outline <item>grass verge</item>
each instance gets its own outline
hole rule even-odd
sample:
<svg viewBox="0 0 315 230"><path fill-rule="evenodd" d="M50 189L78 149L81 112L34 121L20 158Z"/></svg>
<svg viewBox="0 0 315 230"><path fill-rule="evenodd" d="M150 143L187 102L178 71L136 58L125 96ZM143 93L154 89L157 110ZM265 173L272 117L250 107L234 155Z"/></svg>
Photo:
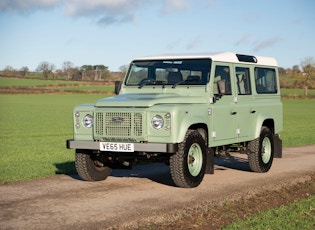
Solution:
<svg viewBox="0 0 315 230"><path fill-rule="evenodd" d="M249 198L245 197L233 201L229 199L220 205L211 205L208 207L196 208L196 211L190 211L188 215L183 210L182 217L175 221L171 221L160 224L149 224L137 227L137 229L165 230L176 229L222 229L226 230L247 229L261 229L280 230L284 229L293 230L297 229L310 230L314 229L315 225L315 173L305 181L274 190L262 191L253 195Z"/></svg>

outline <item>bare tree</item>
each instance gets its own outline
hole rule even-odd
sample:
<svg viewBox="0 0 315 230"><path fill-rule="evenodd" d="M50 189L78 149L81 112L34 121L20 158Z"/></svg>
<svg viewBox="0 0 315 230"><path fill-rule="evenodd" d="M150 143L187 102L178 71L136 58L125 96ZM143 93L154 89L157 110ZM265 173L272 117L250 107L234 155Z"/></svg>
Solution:
<svg viewBox="0 0 315 230"><path fill-rule="evenodd" d="M304 96L308 97L308 88L312 86L312 78L315 77L315 62L313 57L308 57L301 61L302 72L303 71L301 78L299 81L300 85L303 87L304 91Z"/></svg>
<svg viewBox="0 0 315 230"><path fill-rule="evenodd" d="M106 79L106 78L108 75L108 67L107 67L103 65L95 65L94 67L93 65L94 72L95 70L94 80L97 80Z"/></svg>
<svg viewBox="0 0 315 230"><path fill-rule="evenodd" d="M45 79L48 79L49 74L50 74L54 71L55 67L55 65L47 62L45 61L43 62L41 62L38 66L36 70L36 71L41 72L42 72Z"/></svg>
<svg viewBox="0 0 315 230"><path fill-rule="evenodd" d="M301 72L298 65L294 65L292 68L292 73L295 75L299 74Z"/></svg>
<svg viewBox="0 0 315 230"><path fill-rule="evenodd" d="M119 67L119 69L122 73L126 73L128 70L128 65L123 65Z"/></svg>
<svg viewBox="0 0 315 230"><path fill-rule="evenodd" d="M90 77L90 73L94 71L93 68L93 66L91 65L84 65L80 67L80 71L82 72L82 80L88 80Z"/></svg>
<svg viewBox="0 0 315 230"><path fill-rule="evenodd" d="M29 71L29 68L25 66L20 69L20 73L24 78Z"/></svg>
<svg viewBox="0 0 315 230"><path fill-rule="evenodd" d="M14 76L15 74L15 70L12 66L8 65L3 69L3 71L4 75L7 76Z"/></svg>
<svg viewBox="0 0 315 230"><path fill-rule="evenodd" d="M70 79L74 71L74 64L72 62L68 61L64 61L63 64L62 68L63 72L65 72L67 75L67 79Z"/></svg>

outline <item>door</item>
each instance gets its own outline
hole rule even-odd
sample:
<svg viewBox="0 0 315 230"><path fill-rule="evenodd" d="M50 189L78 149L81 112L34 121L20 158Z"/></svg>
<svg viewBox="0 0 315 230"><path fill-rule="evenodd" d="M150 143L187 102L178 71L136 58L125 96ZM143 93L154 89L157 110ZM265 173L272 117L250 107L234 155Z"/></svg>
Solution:
<svg viewBox="0 0 315 230"><path fill-rule="evenodd" d="M234 75L236 86L236 94L237 92L236 101L237 123L237 134L238 138L244 138L248 137L253 127L253 117L256 112L254 108L254 100L252 94L251 81L250 72L250 68L245 66L236 66L234 70Z"/></svg>
<svg viewBox="0 0 315 230"><path fill-rule="evenodd" d="M213 105L212 110L212 120L213 128L210 134L212 141L214 141L216 145L220 145L229 144L231 141L231 139L237 139L237 132L236 134L237 127L237 115L235 99L234 91L232 86L231 77L231 66L225 64L219 65L217 64L215 67L215 71L213 87L213 94L216 99ZM220 95L218 87L218 81L225 81L225 85L226 91L224 95Z"/></svg>

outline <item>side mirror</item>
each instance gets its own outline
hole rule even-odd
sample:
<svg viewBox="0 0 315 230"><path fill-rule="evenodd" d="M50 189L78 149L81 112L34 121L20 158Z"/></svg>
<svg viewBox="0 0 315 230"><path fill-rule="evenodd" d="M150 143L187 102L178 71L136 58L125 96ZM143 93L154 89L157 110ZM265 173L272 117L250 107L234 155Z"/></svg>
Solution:
<svg viewBox="0 0 315 230"><path fill-rule="evenodd" d="M220 80L216 83L218 84L219 93L220 95L224 95L226 92L226 81L224 80Z"/></svg>
<svg viewBox="0 0 315 230"><path fill-rule="evenodd" d="M115 91L114 91L116 95L118 95L121 88L121 86L122 82L120 81L115 81Z"/></svg>

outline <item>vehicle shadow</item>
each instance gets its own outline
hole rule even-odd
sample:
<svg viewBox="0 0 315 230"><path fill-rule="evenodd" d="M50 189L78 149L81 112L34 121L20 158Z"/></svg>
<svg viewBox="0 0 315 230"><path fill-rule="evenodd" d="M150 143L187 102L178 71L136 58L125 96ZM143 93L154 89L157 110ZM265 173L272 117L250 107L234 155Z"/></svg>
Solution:
<svg viewBox="0 0 315 230"><path fill-rule="evenodd" d="M135 165L131 168L127 168L116 166L114 166L110 175L114 177L125 177L146 178L156 182L162 184L170 186L176 186L171 178L169 166L163 163L141 163ZM59 163L55 163L54 166L56 167L55 174L66 175L74 179L78 180L82 180L77 173L75 167L75 161L69 161L67 162Z"/></svg>
<svg viewBox="0 0 315 230"><path fill-rule="evenodd" d="M116 177L131 177L146 178L155 182L166 185L171 186L176 186L173 181L170 174L170 170L169 166L164 163L145 163L141 164L142 163L134 165L131 169L117 169L117 168L112 170L111 176Z"/></svg>
<svg viewBox="0 0 315 230"><path fill-rule="evenodd" d="M125 177L146 178L155 182L169 186L176 186L173 181L170 174L170 167L164 163L140 163L135 165L131 168L115 167L112 170L110 176L117 177ZM231 156L224 158L214 157L214 170L225 170L232 169L244 171L249 172L251 171L248 162L247 158L244 158L236 156ZM61 174L66 175L76 180L82 180L78 175L75 168L75 161L69 161L67 162L53 164L56 168L55 174Z"/></svg>
<svg viewBox="0 0 315 230"><path fill-rule="evenodd" d="M249 165L247 158L240 157L236 156L229 156L225 158L216 157L214 158L215 170L221 170L232 169L244 171L249 172L251 171Z"/></svg>
<svg viewBox="0 0 315 230"><path fill-rule="evenodd" d="M77 173L75 167L75 162L73 161L67 161L69 162L55 163L54 166L56 167L55 174L58 175L66 175L74 179L78 180L82 180Z"/></svg>

